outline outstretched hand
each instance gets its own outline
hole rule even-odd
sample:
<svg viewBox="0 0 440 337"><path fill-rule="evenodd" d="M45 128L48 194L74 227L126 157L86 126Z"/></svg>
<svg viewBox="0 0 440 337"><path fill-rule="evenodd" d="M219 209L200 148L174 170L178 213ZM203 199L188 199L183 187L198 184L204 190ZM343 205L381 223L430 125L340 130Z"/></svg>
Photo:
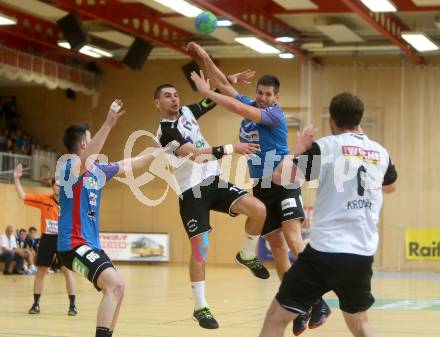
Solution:
<svg viewBox="0 0 440 337"><path fill-rule="evenodd" d="M124 102L120 99L115 99L112 103L108 111L105 123L111 128L113 128L116 124L118 120L125 112L126 111L122 109Z"/></svg>
<svg viewBox="0 0 440 337"><path fill-rule="evenodd" d="M15 168L13 172L13 178L16 179L20 178L22 175L22 165L20 162Z"/></svg>
<svg viewBox="0 0 440 337"><path fill-rule="evenodd" d="M194 42L189 42L186 46L185 48L187 52L191 54L194 58L198 58L202 59L205 58L209 58L209 56L207 52L198 44Z"/></svg>
<svg viewBox="0 0 440 337"><path fill-rule="evenodd" d="M195 84L197 89L202 95L206 95L210 90L210 86L209 79L205 79L203 72L204 71L200 71L200 75L193 71L191 74L191 78L192 80Z"/></svg>
<svg viewBox="0 0 440 337"><path fill-rule="evenodd" d="M249 69L246 70L238 73L237 73L226 76L231 83L232 84L251 84L252 82L248 80L255 76L255 70Z"/></svg>
<svg viewBox="0 0 440 337"><path fill-rule="evenodd" d="M236 153L244 155L253 154L260 152L260 146L259 144L249 143L239 143L233 145L234 151Z"/></svg>
<svg viewBox="0 0 440 337"><path fill-rule="evenodd" d="M311 125L306 127L301 131L297 131L296 143L294 147L293 153L296 155L299 155L309 150L312 145L314 141L314 136L316 131L318 131L312 126L314 125Z"/></svg>

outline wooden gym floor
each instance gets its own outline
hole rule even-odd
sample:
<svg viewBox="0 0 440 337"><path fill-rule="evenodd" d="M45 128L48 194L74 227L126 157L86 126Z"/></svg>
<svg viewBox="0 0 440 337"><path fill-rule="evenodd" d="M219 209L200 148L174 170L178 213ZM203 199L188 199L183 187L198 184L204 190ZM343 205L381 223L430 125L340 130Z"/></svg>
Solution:
<svg viewBox="0 0 440 337"><path fill-rule="evenodd" d="M164 264L151 266L129 265L119 265L118 269L122 274L126 282L126 295L114 337L200 337L205 336L252 337L258 336L265 312L277 289L278 281L273 268L270 280L257 280L247 271L239 267L224 267L208 266L207 275L207 299L220 326L219 330L204 330L191 320L193 305L186 264ZM0 276L0 337L59 337L94 336L96 311L101 295L96 292L90 283L76 275L78 291L77 300L79 315L75 317L67 317L68 300L64 288L64 279L59 273L47 275L44 291L41 300L41 314L37 316L26 314L32 302L33 276ZM404 337L408 336L429 337L440 337L440 274L383 273L377 272L373 282L373 292L377 301L370 313L370 318L381 337ZM325 296L334 311L325 326L315 330L308 330L301 336L332 337L351 336L344 325L343 319L337 307L337 300L333 294L329 294ZM284 336L292 336L289 328Z"/></svg>

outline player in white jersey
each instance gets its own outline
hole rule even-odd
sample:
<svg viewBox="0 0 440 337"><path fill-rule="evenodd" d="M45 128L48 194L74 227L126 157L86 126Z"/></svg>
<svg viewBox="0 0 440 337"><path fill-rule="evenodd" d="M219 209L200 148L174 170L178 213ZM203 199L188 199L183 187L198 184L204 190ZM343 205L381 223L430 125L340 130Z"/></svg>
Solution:
<svg viewBox="0 0 440 337"><path fill-rule="evenodd" d="M313 302L327 292L334 291L339 299L340 307L347 325L352 334L357 337L376 337L377 335L368 320L367 311L374 302L371 290L372 265L378 242L377 224L383 200L383 193L394 192L397 175L394 165L385 149L362 133L360 125L365 107L359 98L348 93L343 93L333 98L330 105L330 125L333 135L322 138L313 143L313 129L306 129L298 137L293 153L305 155L294 160L285 158L283 163L279 165L274 175L274 182L285 186L294 181L298 173L308 180L319 178L319 185L310 242L297 261L285 275L279 290L266 315L260 337L282 337L288 323L298 315L308 311Z"/></svg>
<svg viewBox="0 0 440 337"><path fill-rule="evenodd" d="M170 84L165 84L158 87L154 94L154 102L162 117L158 131L157 137L163 147L171 141L177 141L181 146L175 151L176 163L171 162L171 166L179 188L179 204L182 221L192 245L190 268L190 276L195 306L193 317L201 327L208 329L215 329L219 327L209 308L205 298L205 264L209 245L208 234L211 230L209 215L210 210L226 213L232 216L243 214L248 217L245 225L246 237L243 249L235 256L242 264L251 270L256 277L264 279L269 278L269 273L255 255L256 246L266 217L266 210L263 203L237 186L220 179L219 159L234 152L241 154L250 154L258 152L260 147L256 144L239 143L234 145L230 144L224 146L210 147L201 132L197 120L216 105L206 98L199 103L181 107L178 94L174 86Z"/></svg>

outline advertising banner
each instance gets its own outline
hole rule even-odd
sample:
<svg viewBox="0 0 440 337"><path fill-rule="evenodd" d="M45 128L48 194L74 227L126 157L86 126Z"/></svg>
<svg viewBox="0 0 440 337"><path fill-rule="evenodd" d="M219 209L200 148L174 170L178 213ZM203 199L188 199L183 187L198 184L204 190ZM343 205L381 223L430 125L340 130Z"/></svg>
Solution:
<svg viewBox="0 0 440 337"><path fill-rule="evenodd" d="M405 234L406 248L406 258L409 260L440 260L440 229L426 228L410 228L406 230Z"/></svg>
<svg viewBox="0 0 440 337"><path fill-rule="evenodd" d="M128 261L165 262L169 261L169 234L134 233L100 233L100 240L102 248L113 261Z"/></svg>

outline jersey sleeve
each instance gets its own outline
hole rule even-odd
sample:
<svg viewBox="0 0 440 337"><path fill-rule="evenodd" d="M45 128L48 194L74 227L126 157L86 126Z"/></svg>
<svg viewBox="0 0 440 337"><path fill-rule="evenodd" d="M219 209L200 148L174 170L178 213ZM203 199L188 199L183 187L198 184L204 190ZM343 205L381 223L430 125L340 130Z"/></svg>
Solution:
<svg viewBox="0 0 440 337"><path fill-rule="evenodd" d="M384 179L382 185L385 186L393 184L397 179L398 175L394 164L390 157L389 162L389 164L386 172L384 176Z"/></svg>
<svg viewBox="0 0 440 337"><path fill-rule="evenodd" d="M269 127L278 127L282 122L285 118L284 113L280 107L276 105L261 109L259 109L261 113L261 121L257 124L263 125ZM235 98L244 104L252 106L256 106L256 103L247 96L242 95L238 94Z"/></svg>
<svg viewBox="0 0 440 337"><path fill-rule="evenodd" d="M258 109L261 111L261 121L257 124L263 125L274 128L279 126L285 118L284 113L280 107L276 105L262 109Z"/></svg>
<svg viewBox="0 0 440 337"><path fill-rule="evenodd" d="M167 127L166 128L162 128L162 135L161 135L159 140L162 147L164 147L168 144L173 141L177 141L180 145L179 147L189 142L191 142L190 141L184 138L178 130L177 128Z"/></svg>
<svg viewBox="0 0 440 337"><path fill-rule="evenodd" d="M248 105L255 106L255 101L251 100L248 96L238 94L235 98L244 104Z"/></svg>
<svg viewBox="0 0 440 337"><path fill-rule="evenodd" d="M119 168L120 170L119 164L115 163L106 164L102 163L99 163L95 164L97 168L101 170L105 175L106 179L106 181L108 181L116 175L119 171Z"/></svg>
<svg viewBox="0 0 440 337"><path fill-rule="evenodd" d="M191 111L196 119L197 120L202 116L211 110L216 106L216 103L210 99L206 97L203 100L197 103L193 104L187 106ZM217 88L214 92L219 92Z"/></svg>
<svg viewBox="0 0 440 337"><path fill-rule="evenodd" d="M321 151L320 147L317 143L313 143L310 149L294 159L294 162L297 167L302 173L307 181L315 180L319 178L321 163Z"/></svg>
<svg viewBox="0 0 440 337"><path fill-rule="evenodd" d="M47 199L47 196L45 195L25 194L24 199L24 204L28 206L35 207L41 209L44 203Z"/></svg>

